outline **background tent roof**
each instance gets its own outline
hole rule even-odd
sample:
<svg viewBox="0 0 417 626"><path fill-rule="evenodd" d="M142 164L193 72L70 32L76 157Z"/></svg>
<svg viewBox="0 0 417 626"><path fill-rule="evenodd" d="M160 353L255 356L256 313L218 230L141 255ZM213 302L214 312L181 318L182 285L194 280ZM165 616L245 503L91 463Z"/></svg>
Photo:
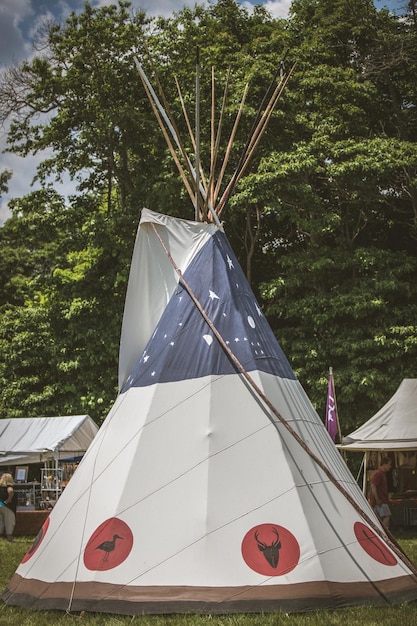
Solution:
<svg viewBox="0 0 417 626"><path fill-rule="evenodd" d="M376 414L360 427L344 438L340 448L346 450L361 451L382 449L387 450L410 450L417 449L417 379L404 379L393 396Z"/></svg>
<svg viewBox="0 0 417 626"><path fill-rule="evenodd" d="M77 416L43 417L7 419L0 419L0 466L9 465L37 463L42 462L42 457L51 452L61 459L84 454L98 431L98 427L88 415L79 415Z"/></svg>

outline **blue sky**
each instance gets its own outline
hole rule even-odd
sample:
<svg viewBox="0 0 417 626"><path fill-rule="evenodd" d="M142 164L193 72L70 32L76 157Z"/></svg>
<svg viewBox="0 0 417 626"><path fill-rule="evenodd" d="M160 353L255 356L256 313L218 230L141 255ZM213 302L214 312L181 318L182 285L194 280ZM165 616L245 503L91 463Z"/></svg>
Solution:
<svg viewBox="0 0 417 626"><path fill-rule="evenodd" d="M32 42L41 24L46 20L63 20L73 11L82 11L85 4L84 0L0 0L0 67L11 66L33 55ZM0 171L6 168L13 170L14 174L9 186L9 195L0 200L0 226L8 216L7 202L11 197L18 197L29 193L32 189L30 185L39 158L29 157L22 159L15 156L0 153ZM186 6L194 6L197 0L131 0L132 6L137 9L144 9L150 15L159 15L168 16ZM253 4L264 4L274 17L286 17L290 8L291 0L259 0L255 1L239 0L241 4L250 10ZM400 10L407 0L373 0L378 8L387 7L393 10ZM102 6L112 4L115 0L90 0L91 6ZM0 129L0 151L4 143L4 129ZM60 192L66 194L68 183L64 183ZM202 4L202 0L197 1Z"/></svg>

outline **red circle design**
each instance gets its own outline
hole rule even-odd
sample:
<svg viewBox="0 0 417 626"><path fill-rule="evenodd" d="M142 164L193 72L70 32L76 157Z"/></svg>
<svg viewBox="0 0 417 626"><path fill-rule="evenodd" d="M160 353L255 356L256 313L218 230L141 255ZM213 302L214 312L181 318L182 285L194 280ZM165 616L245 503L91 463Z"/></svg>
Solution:
<svg viewBox="0 0 417 626"><path fill-rule="evenodd" d="M118 566L128 557L133 545L133 535L131 530L125 522L117 518L109 518L98 527L91 536L86 546L84 553L84 563L87 569L95 571L103 571L111 569Z"/></svg>
<svg viewBox="0 0 417 626"><path fill-rule="evenodd" d="M361 522L356 522L354 525L354 529L355 535L359 543L366 553L381 564L389 566L393 566L397 564L397 560L384 542L366 525Z"/></svg>
<svg viewBox="0 0 417 626"><path fill-rule="evenodd" d="M46 533L49 526L50 521L49 516L45 521L38 533L35 539L27 552L23 558L21 562L22 564L28 561L35 553L38 549L44 538Z"/></svg>
<svg viewBox="0 0 417 626"><path fill-rule="evenodd" d="M243 558L245 562L251 569L260 574L270 576L280 576L289 573L297 566L300 556L300 549L298 541L289 530L279 525L270 523L266 523L251 528L246 534L242 542L241 549Z"/></svg>

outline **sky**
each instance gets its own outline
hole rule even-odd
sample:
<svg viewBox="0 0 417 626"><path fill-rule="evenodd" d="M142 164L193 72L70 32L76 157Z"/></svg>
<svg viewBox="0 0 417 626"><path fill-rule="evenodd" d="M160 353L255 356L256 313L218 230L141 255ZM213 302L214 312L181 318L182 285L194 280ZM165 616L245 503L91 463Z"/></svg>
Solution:
<svg viewBox="0 0 417 626"><path fill-rule="evenodd" d="M0 68L11 66L31 57L33 53L32 43L40 24L47 18L62 21L73 11L82 12L85 0L0 0ZM9 193L0 199L0 226L9 215L8 204L10 198L20 197L29 193L37 187L30 186L39 158L30 156L24 158L2 153L5 143L5 129L0 128L0 172L7 168L13 170L13 176L9 184ZM133 8L146 10L148 15L159 15L167 17L187 6L194 6L197 0L130 0ZM251 11L254 4L263 4L275 18L288 16L291 0L239 0L240 4ZM406 0L374 0L378 9L386 6L392 10L396 10L405 4ZM64 195L73 191L73 185L68 181L64 181L61 186L57 186L57 191ZM115 0L90 0L90 4L95 7L113 4ZM204 0L199 0L198 4L202 4Z"/></svg>

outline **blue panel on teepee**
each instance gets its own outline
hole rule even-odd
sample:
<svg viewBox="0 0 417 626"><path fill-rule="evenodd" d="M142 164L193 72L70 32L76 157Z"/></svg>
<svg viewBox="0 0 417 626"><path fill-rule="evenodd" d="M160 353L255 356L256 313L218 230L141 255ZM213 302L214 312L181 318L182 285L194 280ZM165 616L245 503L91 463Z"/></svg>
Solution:
<svg viewBox="0 0 417 626"><path fill-rule="evenodd" d="M258 370L286 378L295 379L291 368L259 306L244 274L224 234L220 232L210 239L198 253L184 274L185 280L224 340L232 349L235 356L247 371ZM161 319L123 391L132 386L141 386L163 382L178 381L210 375L236 374L236 367L221 346L185 288L179 285L168 304Z"/></svg>

